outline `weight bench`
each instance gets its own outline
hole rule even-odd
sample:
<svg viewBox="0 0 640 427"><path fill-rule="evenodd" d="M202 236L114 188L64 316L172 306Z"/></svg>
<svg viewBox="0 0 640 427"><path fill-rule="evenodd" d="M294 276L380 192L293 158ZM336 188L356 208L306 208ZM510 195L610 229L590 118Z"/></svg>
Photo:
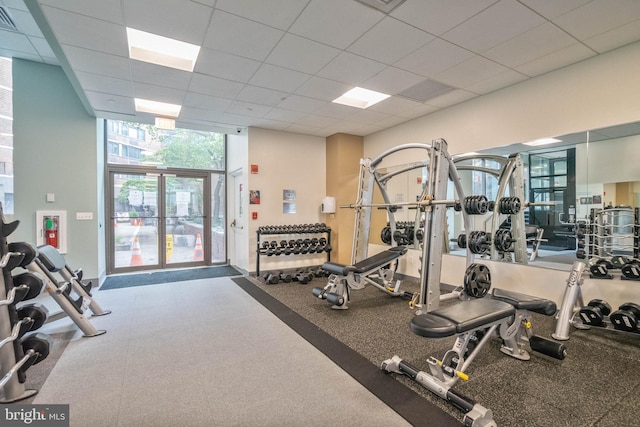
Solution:
<svg viewBox="0 0 640 427"><path fill-rule="evenodd" d="M491 295L481 299L472 299L416 316L411 320L410 328L417 335L428 338L457 337L452 349L447 351L441 361L432 356L427 359L429 372L421 371L403 360L398 355L381 363L381 369L387 372L407 375L421 385L465 412L464 426L495 426L492 411L451 389L459 379L468 380L467 370L474 358L491 337L496 336L502 339L501 352L521 360L530 360L530 355L524 347L528 341L531 349L561 360L566 356L566 350L564 344L534 335L531 329L531 311L548 316L555 315L556 305L553 301L495 288Z"/></svg>
<svg viewBox="0 0 640 427"><path fill-rule="evenodd" d="M321 299L325 299L332 304L332 309L348 309L347 304L350 300L350 289L362 289L368 283L393 296L400 296L412 298L413 294L399 290L400 279L392 286L394 271L389 265L407 252L407 248L403 246L394 247L365 259L353 265L347 265L331 262L323 263L322 268L330 273L327 285L323 288L314 288L312 291L315 296Z"/></svg>

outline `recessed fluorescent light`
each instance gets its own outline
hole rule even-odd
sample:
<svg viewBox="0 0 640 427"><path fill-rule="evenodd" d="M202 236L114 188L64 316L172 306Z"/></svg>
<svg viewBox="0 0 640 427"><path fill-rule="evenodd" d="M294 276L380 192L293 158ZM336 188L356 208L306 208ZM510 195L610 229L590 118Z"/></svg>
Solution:
<svg viewBox="0 0 640 427"><path fill-rule="evenodd" d="M136 111L154 114L162 116L172 117L176 117L180 114L181 107L180 105L165 103L149 100L144 99L134 98Z"/></svg>
<svg viewBox="0 0 640 427"><path fill-rule="evenodd" d="M155 64L192 72L201 46L199 46L127 27L126 27L129 49L129 54L130 58Z"/></svg>
<svg viewBox="0 0 640 427"><path fill-rule="evenodd" d="M155 120L155 124L156 128L160 129L171 130L175 129L175 120L172 118L160 117L156 117Z"/></svg>
<svg viewBox="0 0 640 427"><path fill-rule="evenodd" d="M390 97L390 95L366 89L358 87L355 87L341 96L332 101L332 102L363 109L367 108L381 101Z"/></svg>
<svg viewBox="0 0 640 427"><path fill-rule="evenodd" d="M532 141L523 143L523 145L533 146L537 146L550 144L558 142L562 142L562 140L554 138L543 138Z"/></svg>

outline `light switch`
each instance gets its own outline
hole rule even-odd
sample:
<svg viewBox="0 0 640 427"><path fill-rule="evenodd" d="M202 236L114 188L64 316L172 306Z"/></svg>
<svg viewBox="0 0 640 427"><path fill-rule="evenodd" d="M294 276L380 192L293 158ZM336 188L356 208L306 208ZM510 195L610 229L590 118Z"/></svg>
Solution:
<svg viewBox="0 0 640 427"><path fill-rule="evenodd" d="M47 193L46 196L46 202L55 202L55 194L53 193Z"/></svg>
<svg viewBox="0 0 640 427"><path fill-rule="evenodd" d="M92 220L93 218L93 213L91 212L77 212L76 215L76 220Z"/></svg>

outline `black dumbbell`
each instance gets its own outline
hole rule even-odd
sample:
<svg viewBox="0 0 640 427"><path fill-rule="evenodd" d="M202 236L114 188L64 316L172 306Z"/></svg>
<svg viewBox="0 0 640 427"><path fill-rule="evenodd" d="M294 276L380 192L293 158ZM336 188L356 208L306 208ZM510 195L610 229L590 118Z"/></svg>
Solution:
<svg viewBox="0 0 640 427"><path fill-rule="evenodd" d="M631 260L621 267L621 271L624 277L628 279L636 280L640 280L640 262L637 260Z"/></svg>
<svg viewBox="0 0 640 427"><path fill-rule="evenodd" d="M592 277L597 278L612 278L612 276L608 273L610 269L614 268L611 262L605 259L599 259L594 264L590 266L590 270Z"/></svg>
<svg viewBox="0 0 640 427"><path fill-rule="evenodd" d="M624 256L613 256L610 261L612 266L616 269L620 269L631 260Z"/></svg>
<svg viewBox="0 0 640 427"><path fill-rule="evenodd" d="M611 313L611 308L609 304L605 301L600 299L594 299L589 302L587 306L580 309L579 314L582 321L585 325L594 326L604 326L604 318Z"/></svg>
<svg viewBox="0 0 640 427"><path fill-rule="evenodd" d="M313 278L313 276L307 272L303 270L300 270L296 275L296 277L297 281L301 284L306 284L310 282Z"/></svg>
<svg viewBox="0 0 640 427"><path fill-rule="evenodd" d="M631 302L622 304L615 312L610 314L610 319L615 329L628 332L638 331L638 322L640 318L640 305Z"/></svg>
<svg viewBox="0 0 640 427"><path fill-rule="evenodd" d="M293 277L291 274L291 273L286 272L282 271L284 272L280 272L279 276L280 280L281 280L286 283L290 283L293 279Z"/></svg>
<svg viewBox="0 0 640 427"><path fill-rule="evenodd" d="M279 276L271 273L265 273L263 276L264 281L265 279L265 284L278 284L279 282Z"/></svg>

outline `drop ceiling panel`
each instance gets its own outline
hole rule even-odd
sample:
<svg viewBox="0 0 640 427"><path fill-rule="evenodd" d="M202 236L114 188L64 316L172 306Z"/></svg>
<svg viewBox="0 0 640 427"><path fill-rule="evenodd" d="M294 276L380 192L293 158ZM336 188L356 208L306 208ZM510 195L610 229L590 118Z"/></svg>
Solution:
<svg viewBox="0 0 640 427"><path fill-rule="evenodd" d="M237 99L242 101L275 107L279 104L286 98L287 94L286 92L277 91L269 89L248 85L246 85L237 96Z"/></svg>
<svg viewBox="0 0 640 427"><path fill-rule="evenodd" d="M325 105L326 101L321 100L299 95L290 94L283 100L278 104L278 108L296 111L302 111L300 112L310 113Z"/></svg>
<svg viewBox="0 0 640 427"><path fill-rule="evenodd" d="M200 46L206 33L211 16L213 8L191 1L176 2L175 0L130 0L123 2L127 26L140 30L149 32Z"/></svg>
<svg viewBox="0 0 640 427"><path fill-rule="evenodd" d="M589 38L629 23L636 20L640 14L640 1L634 0L618 0L614 1L606 0L594 0L555 19L554 22L571 34L581 40Z"/></svg>
<svg viewBox="0 0 640 427"><path fill-rule="evenodd" d="M244 87L244 84L197 73L192 76L188 91L207 95L233 99L237 96Z"/></svg>
<svg viewBox="0 0 640 427"><path fill-rule="evenodd" d="M323 77L328 79L350 84L357 85L362 82L373 76L388 66L379 62L368 59L358 55L343 51L316 74L320 77Z"/></svg>
<svg viewBox="0 0 640 427"><path fill-rule="evenodd" d="M450 92L436 98L434 98L428 101L429 105L435 106L441 108L445 108L455 104L469 100L479 96L476 94L465 90L459 89L454 91Z"/></svg>
<svg viewBox="0 0 640 427"><path fill-rule="evenodd" d="M588 3L593 0L564 0L560 1L556 0L519 0L519 1L543 16L548 19L553 19L570 11Z"/></svg>
<svg viewBox="0 0 640 427"><path fill-rule="evenodd" d="M309 0L272 0L266 1L244 0L218 0L215 4L216 8L237 15L283 30L287 30L309 2Z"/></svg>
<svg viewBox="0 0 640 427"><path fill-rule="evenodd" d="M498 0L448 0L444 1L440 0L408 0L394 10L390 15L418 28L435 35L440 35L470 18L497 1Z"/></svg>
<svg viewBox="0 0 640 427"><path fill-rule="evenodd" d="M68 45L62 45L65 56L77 71L82 71L91 72L97 74L107 75L114 78L131 79L131 74L129 60L125 57L108 54Z"/></svg>
<svg viewBox="0 0 640 427"><path fill-rule="evenodd" d="M496 74L506 71L507 68L497 63L477 55L434 76L434 79L443 83L456 87L463 88L486 79Z"/></svg>
<svg viewBox="0 0 640 427"><path fill-rule="evenodd" d="M256 72L251 79L249 83L255 86L259 86L280 91L293 92L312 76L311 75L268 64L263 64Z"/></svg>
<svg viewBox="0 0 640 427"><path fill-rule="evenodd" d="M168 103L182 105L185 97L186 91L167 87L153 85L139 82L135 82L133 86L133 95L135 98L139 98L158 101Z"/></svg>
<svg viewBox="0 0 640 427"><path fill-rule="evenodd" d="M273 108L264 115L263 118L283 122L287 122L292 123L296 122L300 120L304 117L308 115L307 113L276 108Z"/></svg>
<svg viewBox="0 0 640 427"><path fill-rule="evenodd" d="M296 90L296 94L326 101L332 101L344 93L352 88L352 86L330 80L317 77L312 77Z"/></svg>
<svg viewBox="0 0 640 427"><path fill-rule="evenodd" d="M393 95L407 88L416 84L424 79L423 77L395 67L388 67L363 83L363 87L390 95Z"/></svg>
<svg viewBox="0 0 640 427"><path fill-rule="evenodd" d="M397 64L398 67L426 77L432 76L464 61L472 57L474 53L441 39L434 39L419 49L400 60Z"/></svg>
<svg viewBox="0 0 640 427"><path fill-rule="evenodd" d="M85 93L94 110L117 112L129 115L135 115L135 111L133 98L114 95L112 94L106 94L101 92L85 91Z"/></svg>
<svg viewBox="0 0 640 427"><path fill-rule="evenodd" d="M117 95L131 97L133 96L132 85L131 81L128 79L120 79L102 75L80 71L75 74L84 90L107 93L111 93Z"/></svg>
<svg viewBox="0 0 640 427"><path fill-rule="evenodd" d="M100 19L121 25L125 25L121 5L121 0L103 0L97 1L75 0L39 0L39 4L46 5L82 15L100 17Z"/></svg>
<svg viewBox="0 0 640 427"><path fill-rule="evenodd" d="M286 34L277 45L266 59L266 62L275 65L310 74L314 74L324 67L341 52L338 49L307 39L291 34Z"/></svg>
<svg viewBox="0 0 640 427"><path fill-rule="evenodd" d="M424 79L415 85L397 94L400 96L424 103L430 99L435 98L456 89L456 88L428 79Z"/></svg>
<svg viewBox="0 0 640 427"><path fill-rule="evenodd" d="M194 70L194 72L239 82L247 82L259 68L261 62L240 56L205 48L202 48L198 56Z"/></svg>
<svg viewBox="0 0 640 427"><path fill-rule="evenodd" d="M283 31L218 10L215 10L212 21L205 38L204 47L262 61L266 58L283 35Z"/></svg>
<svg viewBox="0 0 640 427"><path fill-rule="evenodd" d="M236 114L245 116L254 117L262 117L272 109L272 107L251 103L240 101L233 101L229 106L226 111L226 113Z"/></svg>
<svg viewBox="0 0 640 427"><path fill-rule="evenodd" d="M134 82L142 82L155 85L184 90L188 88L193 74L189 72L140 61L132 60L130 62L132 78Z"/></svg>
<svg viewBox="0 0 640 427"><path fill-rule="evenodd" d="M42 34L34 19L28 11L24 11L16 9L7 9L9 14L19 31L25 35L30 36L35 36L42 39Z"/></svg>
<svg viewBox="0 0 640 427"><path fill-rule="evenodd" d="M507 87L529 78L525 75L509 69L505 70L479 82L468 86L465 89L478 94L486 94L502 88Z"/></svg>
<svg viewBox="0 0 640 427"><path fill-rule="evenodd" d="M192 107L200 109L206 109L218 113L224 112L233 100L224 98L211 96L192 92L188 92L185 97L183 105L185 107Z"/></svg>
<svg viewBox="0 0 640 427"><path fill-rule="evenodd" d="M434 36L400 21L390 17L386 17L377 24L349 47L347 51L390 65L419 48L434 38Z"/></svg>
<svg viewBox="0 0 640 427"><path fill-rule="evenodd" d="M597 52L602 53L633 42L635 41L640 33L640 20L637 20L630 23L590 38L584 41L583 43Z"/></svg>
<svg viewBox="0 0 640 427"><path fill-rule="evenodd" d="M595 56L595 52L582 44L575 44L537 59L515 67L515 70L531 77L535 76L575 63L593 56Z"/></svg>
<svg viewBox="0 0 640 427"><path fill-rule="evenodd" d="M126 37L126 33L121 25L116 24L106 21L89 17L82 15L45 6L43 9L52 27L57 40L62 44L66 44L124 57L128 57L128 50Z"/></svg>
<svg viewBox="0 0 640 427"><path fill-rule="evenodd" d="M4 44L11 46L13 51L20 51L30 55L38 56L38 53L31 44L29 38L22 34L11 31L5 30L0 29L0 38Z"/></svg>
<svg viewBox="0 0 640 427"><path fill-rule="evenodd" d="M337 48L344 49L358 39L361 34L369 29L384 17L383 13L354 1L334 0L312 0L294 23L289 29L290 32Z"/></svg>
<svg viewBox="0 0 640 427"><path fill-rule="evenodd" d="M370 107L371 110L404 117L416 117L415 114L423 115L435 110L433 107L411 100L395 96L393 96Z"/></svg>
<svg viewBox="0 0 640 427"><path fill-rule="evenodd" d="M55 54L51 49L46 39L39 37L33 37L33 36L29 38L31 43L37 52L40 56L45 57L55 58Z"/></svg>
<svg viewBox="0 0 640 427"><path fill-rule="evenodd" d="M546 22L544 18L514 0L501 0L463 23L442 35L444 39L464 48L477 52L483 52L514 37Z"/></svg>

